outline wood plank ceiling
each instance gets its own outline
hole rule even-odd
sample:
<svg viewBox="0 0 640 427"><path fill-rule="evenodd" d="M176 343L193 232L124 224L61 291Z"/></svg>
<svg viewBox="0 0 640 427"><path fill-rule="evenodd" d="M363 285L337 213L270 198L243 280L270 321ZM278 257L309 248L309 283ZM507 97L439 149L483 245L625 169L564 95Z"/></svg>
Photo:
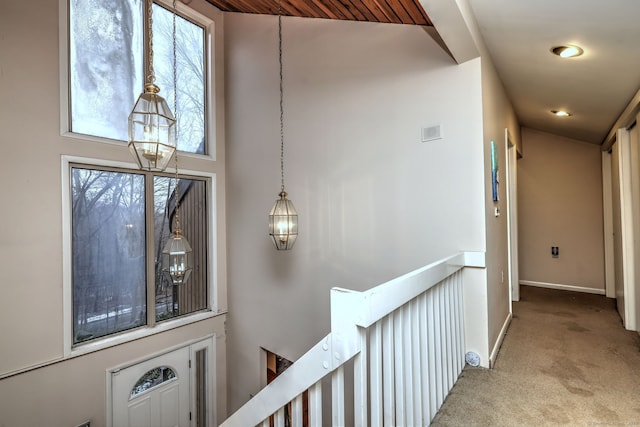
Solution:
<svg viewBox="0 0 640 427"><path fill-rule="evenodd" d="M281 12L283 16L290 16L373 22L432 26L432 22L420 4L418 0L281 0ZM224 12L233 12L274 15L278 15L279 7L279 0L206 0Z"/></svg>

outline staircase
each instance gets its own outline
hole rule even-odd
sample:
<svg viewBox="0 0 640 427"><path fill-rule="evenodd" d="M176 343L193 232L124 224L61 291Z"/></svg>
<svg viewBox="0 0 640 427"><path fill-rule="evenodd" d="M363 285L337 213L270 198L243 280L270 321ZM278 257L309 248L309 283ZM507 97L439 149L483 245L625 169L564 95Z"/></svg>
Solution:
<svg viewBox="0 0 640 427"><path fill-rule="evenodd" d="M331 289L331 332L284 372L224 422L221 427L273 426L277 427L366 426L428 426L464 368L465 346L463 291L464 268L485 268L484 253L463 252L441 260L363 292L337 288ZM308 390L308 413L303 413L303 393ZM328 402L323 412L323 399ZM346 383L345 377L354 379Z"/></svg>

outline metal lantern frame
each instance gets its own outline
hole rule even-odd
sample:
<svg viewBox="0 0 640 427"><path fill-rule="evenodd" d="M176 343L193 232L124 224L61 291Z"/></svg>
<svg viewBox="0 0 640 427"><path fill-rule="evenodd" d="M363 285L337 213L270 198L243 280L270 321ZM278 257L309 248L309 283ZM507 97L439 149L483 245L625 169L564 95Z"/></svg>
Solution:
<svg viewBox="0 0 640 427"><path fill-rule="evenodd" d="M283 78L283 60L282 37L282 14L281 5L279 2L278 27L278 44L279 66L280 122L280 159L281 181L281 189L279 194L280 198L274 204L269 214L269 234L277 250L288 250L292 249L297 238L298 232L298 214L291 200L287 199L284 182L284 129Z"/></svg>
<svg viewBox="0 0 640 427"><path fill-rule="evenodd" d="M147 24L148 32L147 36L148 46L147 82L144 87L144 91L138 98L128 118L129 149L140 169L151 171L164 171L167 167L176 150L176 118L167 104L166 100L159 95L160 89L155 83L155 77L153 65L152 8L153 0L147 0Z"/></svg>

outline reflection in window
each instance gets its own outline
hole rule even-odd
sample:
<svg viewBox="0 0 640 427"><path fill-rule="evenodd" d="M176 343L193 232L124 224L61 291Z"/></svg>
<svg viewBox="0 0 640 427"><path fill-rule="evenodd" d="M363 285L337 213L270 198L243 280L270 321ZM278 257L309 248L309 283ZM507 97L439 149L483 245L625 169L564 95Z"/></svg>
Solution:
<svg viewBox="0 0 640 427"><path fill-rule="evenodd" d="M143 66L143 0L70 0L70 40L69 61L71 105L70 114L72 132L126 141L128 137L128 116L138 95L142 91L144 73Z"/></svg>
<svg viewBox="0 0 640 427"><path fill-rule="evenodd" d="M177 146L179 150L194 153L205 154L205 72L204 49L205 33L202 27L177 15L176 20L176 83L178 119L177 124L178 129ZM173 13L165 8L154 3L153 11L154 68L156 75L156 82L162 89L162 94L173 112L174 109L173 42Z"/></svg>
<svg viewBox="0 0 640 427"><path fill-rule="evenodd" d="M73 167L71 172L72 190L72 242L73 320L74 344L146 324L146 267L144 242L145 238L145 196L144 175Z"/></svg>
<svg viewBox="0 0 640 427"><path fill-rule="evenodd" d="M138 96L143 89L144 77L144 30L143 23L146 11L143 0L69 0L69 74L70 96L70 124L72 132L124 141L128 141L128 116ZM178 15L176 21L176 63L178 126L177 146L179 150L193 153L206 154L205 133L205 84L206 78L205 55L205 28ZM173 50L173 13L166 8L153 4L153 32L154 66L156 82L172 111L174 110Z"/></svg>
<svg viewBox="0 0 640 427"><path fill-rule="evenodd" d="M195 177L178 179L178 192L175 188L175 178L149 172L94 169L77 165L70 168L72 216L71 230L73 317L73 345L153 323L209 309L209 258L207 180ZM193 249L194 268L189 280L184 285L174 286L163 273L161 252L175 227L176 194L180 195L180 212L182 231ZM147 307L147 296L150 292L155 298L155 304ZM150 180L154 191L146 191ZM149 241L153 242L152 253Z"/></svg>
<svg viewBox="0 0 640 427"><path fill-rule="evenodd" d="M170 177L156 176L154 180L154 225L155 245L154 249L156 258L155 273L155 280L156 320L160 321L202 310L208 308L207 246L208 239L207 224L206 183L200 180L181 178L178 185L178 193L180 197L180 215L183 234L192 247L194 264L191 276L185 284L177 286L173 285L162 272L164 268L160 254L173 230L175 217L175 179Z"/></svg>
<svg viewBox="0 0 640 427"><path fill-rule="evenodd" d="M137 382L132 389L130 396L130 400L150 389L163 383L174 379L177 377L174 371L170 367L162 366L153 369L144 374Z"/></svg>

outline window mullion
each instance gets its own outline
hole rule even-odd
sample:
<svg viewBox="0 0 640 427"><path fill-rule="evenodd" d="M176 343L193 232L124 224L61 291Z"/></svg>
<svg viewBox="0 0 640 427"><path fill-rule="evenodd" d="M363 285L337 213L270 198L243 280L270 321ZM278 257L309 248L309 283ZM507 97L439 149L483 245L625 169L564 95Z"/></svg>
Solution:
<svg viewBox="0 0 640 427"><path fill-rule="evenodd" d="M147 312L147 325L152 328L156 323L155 266L156 262L155 237L154 204L154 175L151 173L145 173L145 212L146 234L146 290Z"/></svg>

